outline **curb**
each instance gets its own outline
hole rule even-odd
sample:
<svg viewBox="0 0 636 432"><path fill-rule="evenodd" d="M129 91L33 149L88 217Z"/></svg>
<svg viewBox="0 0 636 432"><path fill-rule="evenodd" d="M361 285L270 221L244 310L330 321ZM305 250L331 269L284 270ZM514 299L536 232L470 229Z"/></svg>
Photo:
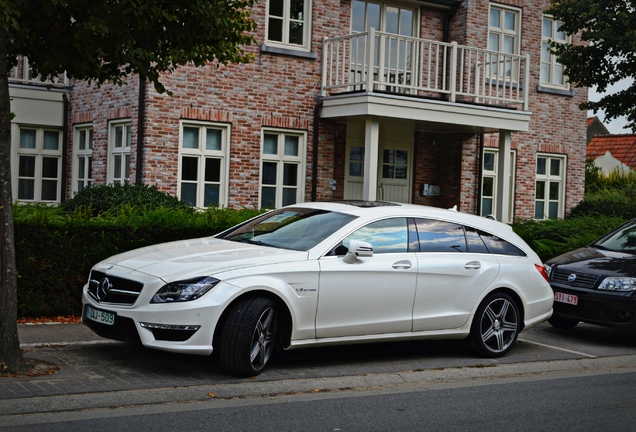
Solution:
<svg viewBox="0 0 636 432"><path fill-rule="evenodd" d="M548 379L552 375L594 375L623 372L632 370L636 372L636 355L622 356L509 364L492 366L426 370L421 371L311 379L301 379L198 386L162 388L89 393L43 397L37 397L3 400L0 404L0 415L5 416L119 407L127 406L200 401L220 399L269 397L343 391L404 390L408 388L428 389L456 386L471 380L470 385L483 385L492 383L493 379L505 380L534 379L539 375Z"/></svg>

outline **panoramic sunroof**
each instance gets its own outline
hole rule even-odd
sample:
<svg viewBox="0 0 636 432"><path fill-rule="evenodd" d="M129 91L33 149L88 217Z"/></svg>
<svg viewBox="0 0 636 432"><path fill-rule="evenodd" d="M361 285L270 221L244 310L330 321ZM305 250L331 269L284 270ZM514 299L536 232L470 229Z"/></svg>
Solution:
<svg viewBox="0 0 636 432"><path fill-rule="evenodd" d="M332 201L334 202L364 208L382 207L387 206L399 206L399 204L390 202L378 201L351 200L343 200L341 201Z"/></svg>

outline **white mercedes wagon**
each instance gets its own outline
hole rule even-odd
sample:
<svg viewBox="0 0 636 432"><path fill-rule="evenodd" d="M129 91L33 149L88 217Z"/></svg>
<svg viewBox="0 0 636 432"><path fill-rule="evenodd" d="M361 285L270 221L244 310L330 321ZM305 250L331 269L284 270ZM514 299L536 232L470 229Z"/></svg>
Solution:
<svg viewBox="0 0 636 432"><path fill-rule="evenodd" d="M116 255L95 265L83 290L83 323L103 337L140 343L149 348L181 353L209 355L214 351L226 372L246 377L261 373L276 350L326 345L418 339L468 339L479 356L498 357L510 351L520 332L550 318L554 296L547 279L547 272L536 253L507 225L485 218L456 211L415 205L382 202L344 201L297 204L268 212L214 236L155 245Z"/></svg>

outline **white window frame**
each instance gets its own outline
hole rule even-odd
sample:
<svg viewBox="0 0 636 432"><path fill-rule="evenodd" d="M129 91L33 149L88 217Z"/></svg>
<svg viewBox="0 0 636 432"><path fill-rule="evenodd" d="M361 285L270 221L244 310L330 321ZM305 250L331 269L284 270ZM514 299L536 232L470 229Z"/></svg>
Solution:
<svg viewBox="0 0 636 432"><path fill-rule="evenodd" d="M292 0L280 0L283 4L282 16L276 15L271 15L270 12L272 5L272 0L268 0L267 3L265 34L266 45L276 47L303 51L308 52L311 50L311 39L312 9L313 0L303 0L302 16L294 18L291 16L292 12L291 7ZM293 23L300 23L303 27L302 35L304 41L300 44L290 42L290 28ZM282 22L282 31L281 40L270 39L270 31L273 31L273 22Z"/></svg>
<svg viewBox="0 0 636 432"><path fill-rule="evenodd" d="M564 73L564 68L557 60L556 55L550 53L550 42L557 42L563 44L571 44L571 36L565 34L565 32L559 32L558 29L563 23L556 20L550 15L543 15L542 26L542 33L540 63L540 85L548 87L553 87L559 89L569 90L570 85ZM563 81L563 83L555 82L555 72L560 71ZM549 34L546 34L546 24L550 27ZM547 69L549 77L546 80L545 73Z"/></svg>
<svg viewBox="0 0 636 432"><path fill-rule="evenodd" d="M563 155L539 153L536 157L536 164L535 173L536 177L535 186L535 219L546 219L563 218L565 211L565 193L567 162L567 157ZM560 162L559 174L554 174L550 163L554 160ZM545 173L539 173L539 159L546 159ZM550 208L552 204L556 206L556 214L551 214ZM539 183L543 183L543 195L539 196L541 192L539 189ZM543 203L543 210L539 216L540 210L537 203ZM558 192L558 197L555 198L550 192Z"/></svg>
<svg viewBox="0 0 636 432"><path fill-rule="evenodd" d="M131 161L131 150L132 128L132 123L130 119L124 120L114 120L109 123L108 167L107 184L123 184L130 181Z"/></svg>
<svg viewBox="0 0 636 432"><path fill-rule="evenodd" d="M518 62L512 62L506 59L506 55L520 55L521 45L522 10L518 8L497 4L489 4L487 50L501 52L504 56L492 55L489 61L490 65L490 75L500 78L509 77L516 82L519 78ZM510 29L506 28L506 14L512 14L514 18L514 29ZM506 38L514 38L512 52L504 49ZM499 11L499 22L494 25L491 21L492 13L493 9ZM493 35L497 37L497 48L491 45ZM495 68L495 64L499 65Z"/></svg>
<svg viewBox="0 0 636 432"><path fill-rule="evenodd" d="M178 178L178 196L185 201L183 189L189 185L196 187L194 200L186 200L192 205L198 208L208 208L206 201L206 186L218 185L218 207L228 207L229 172L230 128L228 124L188 121L181 121L180 126L179 151ZM187 128L198 129L197 148L185 148L184 143L184 132ZM207 160L219 160L219 180L206 179L206 166ZM207 149L207 130L220 131L220 149ZM196 169L195 178L184 178L184 158L196 159Z"/></svg>
<svg viewBox="0 0 636 432"><path fill-rule="evenodd" d="M16 169L13 175L13 196L16 197L18 202L31 202L58 203L61 201L62 181L62 168L63 134L61 129L21 125L17 127L17 143L15 147ZM44 149L45 133L50 133L57 134L57 149ZM23 131L28 131L26 130L35 132L33 147L22 147L22 143L21 139ZM56 160L56 172L55 176L49 177L44 177L45 165L46 160ZM33 159L33 174L29 175L21 171L22 166L21 161L22 157ZM42 197L45 192L44 182L55 182L55 197ZM21 195L21 185L25 182L32 182L33 192L32 198Z"/></svg>
<svg viewBox="0 0 636 432"><path fill-rule="evenodd" d="M498 167L499 149L497 148L487 147L483 149L482 160L482 171L480 213L481 216L496 215L498 208L497 186L498 182ZM510 166L510 178L509 182L510 188L509 210L510 220L505 222L512 222L514 219L514 210L515 182L514 180L516 176L516 150L510 150L510 157L511 161ZM493 196L488 196L484 195L484 179L491 178L493 185ZM493 161L493 169L491 170L486 169L485 164L485 154L491 154L494 156ZM491 210L490 212L485 212L483 202L485 198L488 199L492 199Z"/></svg>
<svg viewBox="0 0 636 432"><path fill-rule="evenodd" d="M86 124L84 125L78 125L74 126L73 143L72 182L72 192L76 193L82 190L83 188L92 186L93 182L92 173L93 134L93 128L92 124Z"/></svg>
<svg viewBox="0 0 636 432"><path fill-rule="evenodd" d="M299 203L304 201L305 193L305 158L307 142L307 133L303 131L268 128L263 128L261 135L261 156L259 186L259 207L263 208L264 188L275 188L275 193L274 208L278 208L290 202L284 202L283 190L288 190L292 187L283 184L284 180L284 173L285 165L297 165L297 169L295 203ZM275 183L271 184L264 184L264 163L276 163ZM285 136L298 137L298 155L293 155L285 154ZM265 145L265 139L266 135L277 135L277 146L276 153L266 152Z"/></svg>

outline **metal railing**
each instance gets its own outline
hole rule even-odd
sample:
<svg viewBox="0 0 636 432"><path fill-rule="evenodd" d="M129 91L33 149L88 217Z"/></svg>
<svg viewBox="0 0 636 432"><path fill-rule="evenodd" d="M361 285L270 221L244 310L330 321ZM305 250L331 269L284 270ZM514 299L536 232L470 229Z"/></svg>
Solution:
<svg viewBox="0 0 636 432"><path fill-rule="evenodd" d="M375 31L372 27L369 31L323 40L322 86L321 91L323 96L356 91L371 91L443 98L451 102L470 102L482 104L519 105L526 112L528 105L528 93L529 57L492 51L459 45L455 42L448 43L403 36Z"/></svg>

